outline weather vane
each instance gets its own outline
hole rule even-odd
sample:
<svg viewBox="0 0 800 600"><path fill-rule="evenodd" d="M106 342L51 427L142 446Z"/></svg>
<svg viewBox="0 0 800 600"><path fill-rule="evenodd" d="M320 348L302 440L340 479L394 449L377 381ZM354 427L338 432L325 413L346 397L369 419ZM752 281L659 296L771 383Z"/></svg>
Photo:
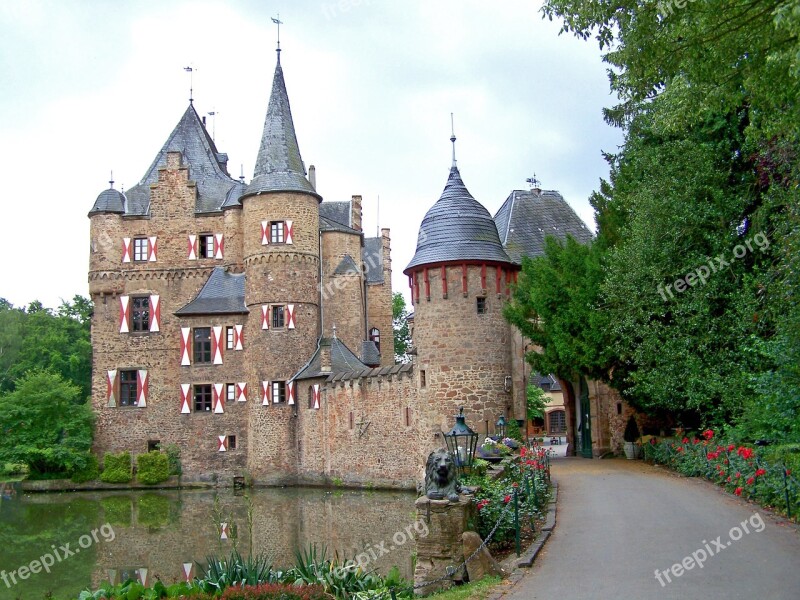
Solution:
<svg viewBox="0 0 800 600"><path fill-rule="evenodd" d="M452 166L453 168L457 166L455 148L456 137L454 131L454 119L452 111L451 113L451 136L450 140L452 144Z"/></svg>
<svg viewBox="0 0 800 600"><path fill-rule="evenodd" d="M277 16L278 17L272 17L272 22L277 25L277 51L279 57L281 51L280 46L280 27L283 23L279 18L279 12Z"/></svg>
<svg viewBox="0 0 800 600"><path fill-rule="evenodd" d="M188 72L189 73L190 81L190 96L189 100L191 105L193 102L193 74L194 68L191 66L186 66L188 67L184 67L184 71Z"/></svg>
<svg viewBox="0 0 800 600"><path fill-rule="evenodd" d="M540 180L538 180L535 173L534 173L533 177L527 178L526 181L531 187L531 189L540 189L541 185L541 184Z"/></svg>

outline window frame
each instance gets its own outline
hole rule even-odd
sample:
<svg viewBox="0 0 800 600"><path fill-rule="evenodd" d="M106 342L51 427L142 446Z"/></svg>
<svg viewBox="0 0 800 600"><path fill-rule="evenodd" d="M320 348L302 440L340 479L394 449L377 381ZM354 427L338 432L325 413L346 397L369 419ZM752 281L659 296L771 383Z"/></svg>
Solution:
<svg viewBox="0 0 800 600"><path fill-rule="evenodd" d="M198 235L198 258L213 259L215 256L215 238L213 233L202 233Z"/></svg>
<svg viewBox="0 0 800 600"><path fill-rule="evenodd" d="M269 232L269 244L285 244L285 221L270 221L269 224L270 231Z"/></svg>
<svg viewBox="0 0 800 600"><path fill-rule="evenodd" d="M149 241L147 237L134 237L132 241L133 251L133 262L147 262L149 258Z"/></svg>
<svg viewBox="0 0 800 600"><path fill-rule="evenodd" d="M271 329L286 329L286 305L282 304L274 304L276 305L271 305L270 326ZM280 319L280 324L277 324L277 320L278 316Z"/></svg>
<svg viewBox="0 0 800 600"><path fill-rule="evenodd" d="M204 365L208 365L212 364L212 327L192 327L192 364ZM208 330L208 339L197 340L197 332L201 330Z"/></svg>
<svg viewBox="0 0 800 600"><path fill-rule="evenodd" d="M285 380L275 380L271 382L272 402L274 404L287 404L287 388Z"/></svg>
<svg viewBox="0 0 800 600"><path fill-rule="evenodd" d="M151 309L149 296L130 296L129 332L134 333L148 333L150 330L151 320L150 309ZM146 320L142 318L137 318L137 314L136 303L144 301L146 308L142 311L141 307L138 311L146 313Z"/></svg>
<svg viewBox="0 0 800 600"><path fill-rule="evenodd" d="M476 296L476 312L480 315L487 314L488 310L487 297L485 296Z"/></svg>
<svg viewBox="0 0 800 600"><path fill-rule="evenodd" d="M138 369L119 369L118 397L117 407L138 407ZM126 374L133 378L131 379L126 379ZM129 391L132 390L132 395ZM132 403L130 400L132 397Z"/></svg>
<svg viewBox="0 0 800 600"><path fill-rule="evenodd" d="M228 325L225 330L226 334L226 350L233 350L235 346L235 327L232 325Z"/></svg>
<svg viewBox="0 0 800 600"><path fill-rule="evenodd" d="M211 413L213 406L213 398L212 391L213 385L209 383L199 383L192 386L192 413Z"/></svg>
<svg viewBox="0 0 800 600"><path fill-rule="evenodd" d="M234 434L227 435L228 450L236 450L237 448L237 436Z"/></svg>
<svg viewBox="0 0 800 600"><path fill-rule="evenodd" d="M225 383L225 394L227 403L234 402L236 401L236 383Z"/></svg>

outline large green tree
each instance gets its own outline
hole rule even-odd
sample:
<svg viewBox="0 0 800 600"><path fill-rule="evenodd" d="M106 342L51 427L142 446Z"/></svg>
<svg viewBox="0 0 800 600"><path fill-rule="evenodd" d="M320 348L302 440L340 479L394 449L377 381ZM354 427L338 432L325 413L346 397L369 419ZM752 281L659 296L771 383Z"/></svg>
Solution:
<svg viewBox="0 0 800 600"><path fill-rule="evenodd" d="M394 292L392 298L393 320L393 335L395 362L400 363L404 363L409 361L408 352L411 346L411 339L408 321L408 313L403 295L398 292Z"/></svg>

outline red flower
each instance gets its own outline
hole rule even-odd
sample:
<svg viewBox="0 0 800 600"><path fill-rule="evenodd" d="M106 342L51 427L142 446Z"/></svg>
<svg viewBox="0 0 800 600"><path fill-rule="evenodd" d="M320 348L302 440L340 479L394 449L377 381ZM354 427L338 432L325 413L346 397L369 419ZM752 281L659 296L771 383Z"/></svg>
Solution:
<svg viewBox="0 0 800 600"><path fill-rule="evenodd" d="M708 452L707 455L707 459L712 460L716 459L718 457L718 453L716 452Z"/></svg>
<svg viewBox="0 0 800 600"><path fill-rule="evenodd" d="M753 454L753 452L751 448L744 447L740 447L737 452L739 456L746 460L751 458Z"/></svg>
<svg viewBox="0 0 800 600"><path fill-rule="evenodd" d="M527 448L524 446L523 445L520 449L520 455L521 457L525 457L527 453Z"/></svg>
<svg viewBox="0 0 800 600"><path fill-rule="evenodd" d="M746 482L748 485L752 485L755 481L755 478L753 477L751 477L747 479Z"/></svg>
<svg viewBox="0 0 800 600"><path fill-rule="evenodd" d="M684 448L682 446L678 446L676 449L676 452L683 452Z"/></svg>
<svg viewBox="0 0 800 600"><path fill-rule="evenodd" d="M743 489L742 487L738 487L734 490L734 494L738 496L741 496Z"/></svg>
<svg viewBox="0 0 800 600"><path fill-rule="evenodd" d="M698 438L693 438L692 440L692 444L695 445L701 442L700 441Z"/></svg>
<svg viewBox="0 0 800 600"><path fill-rule="evenodd" d="M507 504L511 501L511 495L506 495L504 498L504 503Z"/></svg>
<svg viewBox="0 0 800 600"><path fill-rule="evenodd" d="M477 508L480 512L483 508L490 504L489 500L487 499L483 499L477 503Z"/></svg>
<svg viewBox="0 0 800 600"><path fill-rule="evenodd" d="M730 452L734 450L735 449L735 445L734 444L730 444L727 448L728 451Z"/></svg>
<svg viewBox="0 0 800 600"><path fill-rule="evenodd" d="M512 485L513 488L517 488L519 487L519 483L518 482L514 482Z"/></svg>
<svg viewBox="0 0 800 600"><path fill-rule="evenodd" d="M791 475L792 472L791 469L785 469L785 472L787 476Z"/></svg>
<svg viewBox="0 0 800 600"><path fill-rule="evenodd" d="M762 476L766 474L766 473L765 469L761 468L760 468L756 470L755 475L756 476Z"/></svg>
<svg viewBox="0 0 800 600"><path fill-rule="evenodd" d="M709 429L704 431L702 435L706 440L710 440L713 438L714 434L713 430Z"/></svg>
<svg viewBox="0 0 800 600"><path fill-rule="evenodd" d="M731 482L731 478L729 475L726 480L727 482Z"/></svg>
<svg viewBox="0 0 800 600"><path fill-rule="evenodd" d="M684 437L682 440L682 443L685 444L689 443L689 441L688 437Z"/></svg>
<svg viewBox="0 0 800 600"><path fill-rule="evenodd" d="M740 478L741 477L741 473L740 472L736 472L736 478Z"/></svg>

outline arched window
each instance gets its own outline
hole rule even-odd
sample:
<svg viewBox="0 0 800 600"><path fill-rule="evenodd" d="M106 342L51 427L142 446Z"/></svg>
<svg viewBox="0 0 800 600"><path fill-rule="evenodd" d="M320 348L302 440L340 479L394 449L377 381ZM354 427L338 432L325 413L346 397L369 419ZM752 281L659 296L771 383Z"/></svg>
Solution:
<svg viewBox="0 0 800 600"><path fill-rule="evenodd" d="M369 332L369 337L370 341L374 342L378 350L380 351L380 332L378 328L372 327Z"/></svg>

